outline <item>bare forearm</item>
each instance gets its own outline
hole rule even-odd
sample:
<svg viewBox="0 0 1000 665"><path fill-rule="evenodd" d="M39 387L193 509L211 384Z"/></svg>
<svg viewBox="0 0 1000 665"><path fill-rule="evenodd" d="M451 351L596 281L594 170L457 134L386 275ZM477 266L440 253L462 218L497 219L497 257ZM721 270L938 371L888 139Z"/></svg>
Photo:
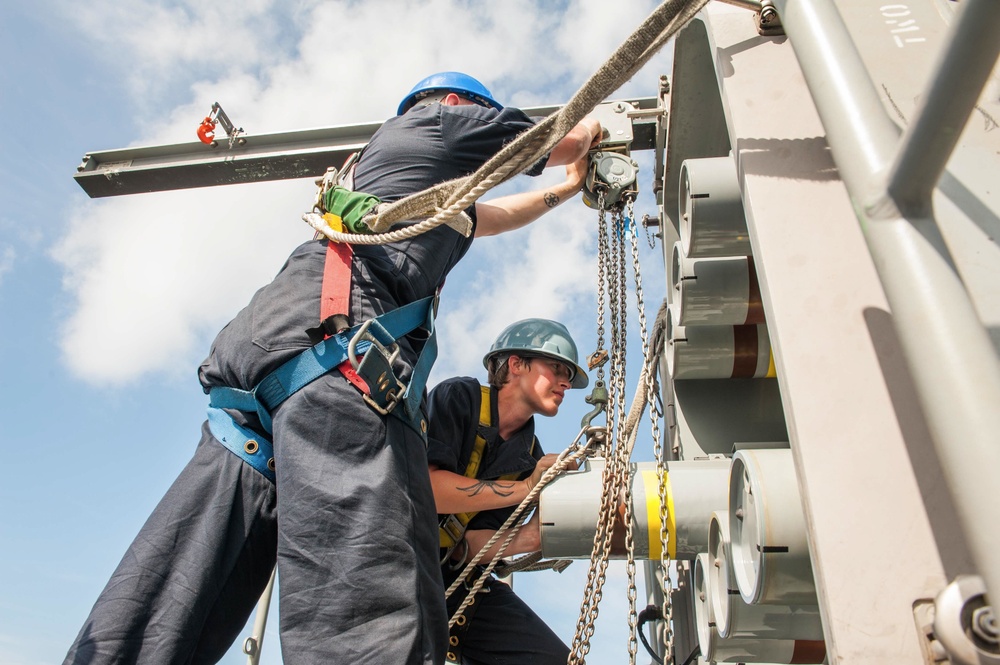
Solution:
<svg viewBox="0 0 1000 665"><path fill-rule="evenodd" d="M496 235L522 227L536 220L544 214L574 196L582 184L567 180L554 186L529 192L510 195L485 203L477 203L477 217L476 238Z"/></svg>
<svg viewBox="0 0 1000 665"><path fill-rule="evenodd" d="M504 556L534 552L541 549L538 525L537 520L531 520L520 529L504 552ZM491 530L468 530L465 536L469 546L469 560L482 549L496 532ZM495 556L506 536L499 539L485 554L482 561L488 562Z"/></svg>
<svg viewBox="0 0 1000 665"><path fill-rule="evenodd" d="M442 469L430 468L430 475L437 513L442 514L451 514L481 511L517 505L525 498L530 490L529 482L524 480L513 481L493 480L484 480L469 478Z"/></svg>
<svg viewBox="0 0 1000 665"><path fill-rule="evenodd" d="M557 166L570 164L582 158L593 145L601 138L603 130L599 121L590 117L585 117L556 145L550 153L546 166Z"/></svg>

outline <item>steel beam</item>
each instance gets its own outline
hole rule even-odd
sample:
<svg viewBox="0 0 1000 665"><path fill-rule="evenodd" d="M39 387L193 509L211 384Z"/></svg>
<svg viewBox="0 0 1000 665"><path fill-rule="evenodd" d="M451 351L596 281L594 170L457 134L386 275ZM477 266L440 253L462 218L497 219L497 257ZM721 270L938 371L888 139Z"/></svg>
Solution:
<svg viewBox="0 0 1000 665"><path fill-rule="evenodd" d="M213 186L321 176L329 166L342 164L351 153L361 149L382 123L366 123L307 130L257 135L240 135L246 142L229 147L227 139L220 136L215 147L196 141L174 144L92 152L85 155L73 178L93 198ZM644 114L633 118L634 139L631 150L652 150L656 144L656 121L654 116ZM551 105L523 109L529 116L548 116L562 107ZM658 97L629 100L639 110L657 109Z"/></svg>

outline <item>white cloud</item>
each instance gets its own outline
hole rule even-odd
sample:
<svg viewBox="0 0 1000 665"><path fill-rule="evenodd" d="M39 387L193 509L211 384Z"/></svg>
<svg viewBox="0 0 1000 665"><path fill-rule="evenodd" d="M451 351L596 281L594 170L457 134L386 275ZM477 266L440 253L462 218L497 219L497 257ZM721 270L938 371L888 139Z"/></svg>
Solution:
<svg viewBox="0 0 1000 665"><path fill-rule="evenodd" d="M68 365L81 377L99 383L124 383L149 371L173 371L182 366L186 374L207 350L204 336L219 328L245 304L254 291L273 277L293 247L311 236L311 229L297 217L306 209L311 187L293 181L245 187L150 194L98 202L72 215L68 233L51 254L65 266L64 287L76 295L78 306L66 324L61 346Z"/></svg>
<svg viewBox="0 0 1000 665"><path fill-rule="evenodd" d="M571 3L564 13L530 0L485 4L452 0L282 3L270 1L206 3L145 1L125 8L116 2L73 3L71 13L117 62L127 63L137 115L150 114L134 144L152 144L194 140L194 131L214 100L221 103L235 123L251 134L370 121L393 113L401 95L427 73L451 68L467 71L487 81L497 98L522 105L566 99L647 12L638 9L598 15L591 2ZM213 333L271 278L293 246L310 235L300 216L312 203L312 183L300 181L133 196L92 202L71 212L70 231L51 256L65 267L64 286L76 301L61 339L69 367L85 380L122 385L149 372L191 371L191 363L201 359ZM572 202L531 227L508 236L478 241L466 263L475 262L475 288L444 312L440 329L452 344L437 373L476 363L501 327L523 316L574 317L574 308L594 291L592 232L592 212ZM456 286L450 283L445 298L455 298ZM160 103L151 111L147 93Z"/></svg>

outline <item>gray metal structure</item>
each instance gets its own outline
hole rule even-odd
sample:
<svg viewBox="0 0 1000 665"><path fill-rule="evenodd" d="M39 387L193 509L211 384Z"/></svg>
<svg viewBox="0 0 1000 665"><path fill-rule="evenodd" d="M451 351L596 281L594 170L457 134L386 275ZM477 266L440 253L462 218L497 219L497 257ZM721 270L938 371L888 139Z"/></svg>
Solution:
<svg viewBox="0 0 1000 665"><path fill-rule="evenodd" d="M1000 482L1000 172L1000 80L995 69L1000 43L1000 0L728 0L710 6L676 38L673 71L656 96L634 101L632 150L653 149L668 294L675 295L674 246L680 225L682 166L687 160L731 158L742 205L776 379L674 379L662 368L669 449L678 461L732 453L740 447L787 440L804 513L806 536L829 663L999 663L1000 636L985 600L1000 597ZM246 144L211 148L198 142L87 154L74 178L93 197L319 175L363 146L379 124L369 124L247 137ZM675 597L676 653L685 658L697 642L689 566L682 563L684 584ZM557 107L538 107L528 112L543 116Z"/></svg>
<svg viewBox="0 0 1000 665"><path fill-rule="evenodd" d="M215 147L196 140L184 143L89 152L83 157L74 178L90 197L96 198L161 191L322 176L328 167L342 165L350 154L363 148L381 123L359 124L257 135L241 133L240 142L228 147L221 137ZM654 149L655 117L637 118L633 124L635 149ZM560 106L540 106L523 109L531 116L547 116ZM637 109L655 109L658 101L655 96L631 101Z"/></svg>
<svg viewBox="0 0 1000 665"><path fill-rule="evenodd" d="M998 82L992 72L1000 43L1000 2L932 0L876 3L859 0L776 0L785 35L762 36L743 11L712 5L677 38L668 112L662 213L678 227L680 169L685 159L729 157L735 162L778 380L667 382L674 449L680 458L730 451L735 437L764 441L767 427L786 428L806 515L806 528L830 663L921 663L950 656L953 662L971 662L941 645L932 625L936 597L959 575L976 571L1000 595L996 473L1000 466L1000 364L996 355L1000 346L1000 193L995 185L1000 169ZM996 632L983 641L987 658L996 656ZM781 402L780 416L770 406L776 393Z"/></svg>

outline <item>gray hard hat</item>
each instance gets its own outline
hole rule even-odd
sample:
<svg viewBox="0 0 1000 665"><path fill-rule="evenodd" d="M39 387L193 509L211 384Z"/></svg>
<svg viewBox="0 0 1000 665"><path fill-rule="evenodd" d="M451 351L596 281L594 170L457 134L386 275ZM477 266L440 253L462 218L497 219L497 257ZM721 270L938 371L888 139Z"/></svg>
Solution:
<svg viewBox="0 0 1000 665"><path fill-rule="evenodd" d="M493 356L502 353L510 353L527 357L545 357L555 359L569 366L572 372L571 383L572 388L584 388L590 383L586 372L578 363L577 347L568 330L563 324L547 319L533 318L519 321L510 325L499 334L488 353L484 357L483 362L486 367Z"/></svg>

